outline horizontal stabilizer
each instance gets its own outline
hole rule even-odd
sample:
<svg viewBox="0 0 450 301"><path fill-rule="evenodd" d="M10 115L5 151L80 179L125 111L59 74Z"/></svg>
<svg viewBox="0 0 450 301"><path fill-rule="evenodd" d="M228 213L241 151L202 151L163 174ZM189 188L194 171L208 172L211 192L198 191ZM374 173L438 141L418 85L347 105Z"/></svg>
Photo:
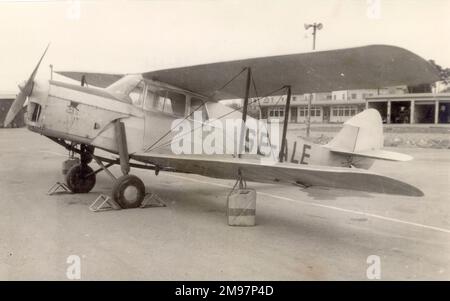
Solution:
<svg viewBox="0 0 450 301"><path fill-rule="evenodd" d="M392 161L409 161L413 159L414 158L408 155L395 152L388 151L377 149L379 150L369 150L359 151L353 152L340 149L338 149L330 148L330 151L334 153L338 153L340 154L353 156L364 157L374 159L378 159Z"/></svg>

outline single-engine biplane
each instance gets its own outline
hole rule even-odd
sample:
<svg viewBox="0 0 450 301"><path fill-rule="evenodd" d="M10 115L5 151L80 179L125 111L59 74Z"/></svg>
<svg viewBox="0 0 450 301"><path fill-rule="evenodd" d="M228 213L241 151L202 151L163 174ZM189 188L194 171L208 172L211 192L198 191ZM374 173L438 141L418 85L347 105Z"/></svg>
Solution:
<svg viewBox="0 0 450 301"><path fill-rule="evenodd" d="M27 100L27 129L47 137L71 151L79 154L79 163L70 168L66 176L67 185L73 193L87 193L95 186L97 173L103 170L114 178L112 198L124 208L138 207L142 202L145 194L145 186L141 179L129 173L131 167L155 170L156 175L161 171L192 173L209 177L272 183L318 186L411 196L424 195L420 190L406 183L367 171L374 159L397 161L410 160L409 156L383 150L383 134L381 118L376 110L368 109L351 118L331 142L322 146L301 140L295 141L296 148L289 157L285 157L287 120L284 121L280 152L276 162L268 162L259 158L227 154L210 156L203 154L174 154L168 146L174 137L173 122L180 119L202 126L207 125L209 120L225 118L240 118L247 122L247 102L266 96L286 95L286 113L289 109L291 94L298 94L350 89L371 88L404 85L428 84L439 80L436 70L427 61L405 49L383 45L372 45L363 47L256 58L153 71L140 74L109 74L82 72L57 72L63 76L80 81L81 85L51 80L43 81L35 79L43 55L28 80L19 86L20 90L5 120L5 126L19 113ZM218 100L244 98L242 111L232 109ZM122 176L116 179L107 168L115 164L121 165ZM114 159L98 155L97 148L114 154ZM204 119L200 124L191 117L199 111ZM94 171L88 164L94 159L101 167ZM239 80L241 73L246 79Z"/></svg>

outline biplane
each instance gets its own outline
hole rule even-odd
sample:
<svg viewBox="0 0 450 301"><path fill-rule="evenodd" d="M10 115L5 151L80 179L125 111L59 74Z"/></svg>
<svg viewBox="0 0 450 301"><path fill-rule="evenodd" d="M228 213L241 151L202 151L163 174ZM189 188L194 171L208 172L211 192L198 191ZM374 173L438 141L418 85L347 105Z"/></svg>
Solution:
<svg viewBox="0 0 450 301"><path fill-rule="evenodd" d="M261 160L260 155L244 156L233 154L211 155L201 154L175 154L169 146L174 137L173 122L180 119L204 128L210 120L225 118L239 118L248 123L247 108L249 100L260 99L264 96L286 95L286 110L289 110L291 94L299 94L349 89L378 88L399 85L429 84L439 80L436 70L424 59L405 49L384 45L373 45L362 47L254 58L159 70L136 74L107 74L87 72L57 71L61 75L79 81L82 85L50 80L36 80L36 74L47 48L28 80L19 86L20 90L5 120L5 126L19 113L28 98L26 118L28 129L46 137L79 155L79 163L71 167L66 176L67 187L74 193L88 193L95 185L97 172L105 171L113 178L112 197L123 208L137 207L143 202L146 187L141 179L129 173L131 168L153 169L156 175L161 171L188 173L223 179L244 179L248 181L325 187L410 196L424 195L418 188L398 180L367 171L375 159L398 161L411 160L409 156L383 150L383 129L379 113L374 108L363 111L346 122L341 130L331 142L325 145L316 145L300 139L296 142L296 148L289 157L285 157L287 118L284 122L279 156L276 161ZM245 99L242 110L234 110L218 101L233 98ZM108 168L119 164L122 175L116 178ZM98 154L98 149L112 153L114 157L106 157ZM203 120L199 122L193 119L193 114L200 112ZM100 165L96 171L88 165L94 160Z"/></svg>

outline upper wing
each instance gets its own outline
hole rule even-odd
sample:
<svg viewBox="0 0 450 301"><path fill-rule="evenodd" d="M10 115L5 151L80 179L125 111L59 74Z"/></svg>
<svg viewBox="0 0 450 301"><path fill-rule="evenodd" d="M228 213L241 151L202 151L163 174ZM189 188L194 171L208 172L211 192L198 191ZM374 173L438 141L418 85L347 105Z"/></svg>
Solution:
<svg viewBox="0 0 450 301"><path fill-rule="evenodd" d="M262 161L243 159L206 158L203 156L184 156L166 155L143 153L130 155L133 159L166 168L170 168L178 172L192 173L210 177L226 179L236 179L240 172L247 181L251 181L267 183L284 183L301 184L307 186L317 186L348 189L371 192L393 194L411 196L423 196L423 193L418 189L406 183L387 177L356 169L320 166L314 166L285 163L278 163L272 164Z"/></svg>
<svg viewBox="0 0 450 301"><path fill-rule="evenodd" d="M67 71L55 71L55 73L59 74L77 81L81 81L82 76L84 75L87 84L102 88L105 88L109 86L113 83L117 81L125 75L121 74L113 74L99 73L87 72Z"/></svg>
<svg viewBox="0 0 450 301"><path fill-rule="evenodd" d="M217 90L246 67L252 67L252 75L260 96L264 96L284 85L291 85L292 93L296 94L331 91L349 89L372 88L400 85L412 85L432 83L439 80L437 71L429 62L409 51L398 47L383 45L368 46L336 50L255 58L168 69L143 73L144 77L173 85L180 88L208 96L213 95L215 99L235 98L244 98L244 88L243 81L236 80L220 90L220 94L216 94ZM86 73L88 83L105 87L118 75L104 75L96 73ZM65 76L79 80L84 73L80 72L57 72ZM285 94L284 90L277 94Z"/></svg>
<svg viewBox="0 0 450 301"><path fill-rule="evenodd" d="M399 85L411 85L431 83L439 80L436 69L428 62L410 51L398 47L382 45L372 45L363 47L306 53L256 58L155 71L144 73L143 76L205 95L212 95L228 81L245 67L251 67L253 77L257 87L259 96L264 96L284 85L291 85L292 93L296 94L366 88L378 88ZM245 91L243 81L233 81L226 87L222 91L240 98L244 97ZM285 90L278 93L284 94Z"/></svg>

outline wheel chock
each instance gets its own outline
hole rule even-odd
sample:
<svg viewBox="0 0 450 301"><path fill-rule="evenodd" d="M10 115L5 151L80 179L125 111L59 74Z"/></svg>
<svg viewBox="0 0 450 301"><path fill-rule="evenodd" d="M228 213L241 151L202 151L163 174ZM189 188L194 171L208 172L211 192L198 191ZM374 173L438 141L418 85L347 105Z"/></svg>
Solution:
<svg viewBox="0 0 450 301"><path fill-rule="evenodd" d="M69 188L65 183L57 182L48 190L47 194L50 195L52 195L58 193L60 194L67 193L71 194L72 193Z"/></svg>
<svg viewBox="0 0 450 301"><path fill-rule="evenodd" d="M105 211L112 210L119 210L121 209L120 205L109 196L108 195L100 194L95 200L89 207L89 209L93 212Z"/></svg>
<svg viewBox="0 0 450 301"><path fill-rule="evenodd" d="M167 206L161 198L155 193L149 193L147 194L146 194L140 206L140 208L159 207L165 207Z"/></svg>

